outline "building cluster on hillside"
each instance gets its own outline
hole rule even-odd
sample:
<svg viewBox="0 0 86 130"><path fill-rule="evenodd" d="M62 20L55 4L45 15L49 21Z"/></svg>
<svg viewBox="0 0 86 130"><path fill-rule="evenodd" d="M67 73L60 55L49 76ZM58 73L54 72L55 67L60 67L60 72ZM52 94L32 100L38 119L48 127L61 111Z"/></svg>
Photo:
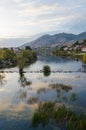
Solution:
<svg viewBox="0 0 86 130"><path fill-rule="evenodd" d="M75 43L68 43L62 44L59 46L60 45L56 46L59 50L68 51L77 51L86 52L86 40L85 42L83 41L78 41L80 42L76 41Z"/></svg>

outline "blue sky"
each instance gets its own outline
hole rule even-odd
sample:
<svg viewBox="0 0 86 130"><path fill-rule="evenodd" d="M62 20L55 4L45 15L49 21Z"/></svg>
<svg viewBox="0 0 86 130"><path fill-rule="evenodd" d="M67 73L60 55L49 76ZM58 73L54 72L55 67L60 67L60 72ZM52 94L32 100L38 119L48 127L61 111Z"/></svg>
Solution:
<svg viewBox="0 0 86 130"><path fill-rule="evenodd" d="M26 37L42 33L57 31L58 33L61 32L73 33L77 34L81 32L86 31L86 0L0 0L0 38L17 37Z"/></svg>

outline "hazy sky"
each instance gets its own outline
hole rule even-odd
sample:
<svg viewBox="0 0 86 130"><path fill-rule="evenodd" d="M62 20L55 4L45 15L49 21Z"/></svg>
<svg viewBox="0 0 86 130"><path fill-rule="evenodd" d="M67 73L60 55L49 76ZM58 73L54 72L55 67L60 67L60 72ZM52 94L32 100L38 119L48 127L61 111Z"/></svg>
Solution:
<svg viewBox="0 0 86 130"><path fill-rule="evenodd" d="M86 0L0 0L0 37L21 37L34 35L39 33L50 32L54 31L61 32L79 33L85 31L86 31Z"/></svg>

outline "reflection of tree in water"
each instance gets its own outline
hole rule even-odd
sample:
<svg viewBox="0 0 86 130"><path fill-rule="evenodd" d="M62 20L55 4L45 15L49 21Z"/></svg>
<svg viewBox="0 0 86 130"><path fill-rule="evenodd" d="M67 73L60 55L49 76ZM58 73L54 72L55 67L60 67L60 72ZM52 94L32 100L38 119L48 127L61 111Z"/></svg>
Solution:
<svg viewBox="0 0 86 130"><path fill-rule="evenodd" d="M49 85L46 89L46 87L39 88L37 91L37 94L35 98L35 95L31 97L28 97L28 96L27 92L28 94L27 86L29 86L30 91L32 88L30 87L31 83L32 82L28 80L24 75L24 74L21 76L20 77L19 82L21 86L22 87L23 87L19 92L18 94L20 99L24 100L25 98L25 100L28 104L32 104L39 103L40 101L40 97L39 95L43 93L43 94L47 94L49 91L54 90L56 91L57 95L56 102L58 102L66 104L70 104L74 102L75 100L76 102L77 97L76 92L75 94L72 90L72 87L70 85L58 84L59 83L53 84L54 83L50 84Z"/></svg>
<svg viewBox="0 0 86 130"><path fill-rule="evenodd" d="M39 103L37 102L39 101L38 97L29 97L28 99L28 90L32 90L31 86L30 85L33 83L27 79L24 75L24 74L23 72L21 76L20 74L19 82L21 87L23 87L23 88L19 90L18 94L18 98L22 99L20 100L24 100L29 104ZM27 86L30 86L28 88L27 90Z"/></svg>
<svg viewBox="0 0 86 130"><path fill-rule="evenodd" d="M21 90L21 88L18 93L18 99L19 97L22 101L23 100L27 98L27 92L25 90Z"/></svg>
<svg viewBox="0 0 86 130"><path fill-rule="evenodd" d="M82 71L86 72L86 64L85 64L83 65L82 66Z"/></svg>
<svg viewBox="0 0 86 130"><path fill-rule="evenodd" d="M19 82L21 87L24 87L29 86L33 83L31 81L27 80L27 79L24 75L23 73L22 76L20 74Z"/></svg>
<svg viewBox="0 0 86 130"><path fill-rule="evenodd" d="M21 76L20 74L19 80L18 80L20 84L20 85L22 88L18 91L17 95L19 95L16 97L22 100L27 100L27 96L29 96L27 94L28 90L32 90L32 87L30 85L33 83L27 79L24 75L23 72ZM27 89L27 87L28 87L28 88Z"/></svg>
<svg viewBox="0 0 86 130"><path fill-rule="evenodd" d="M50 77L51 72L44 72L44 76L48 77L49 75Z"/></svg>
<svg viewBox="0 0 86 130"><path fill-rule="evenodd" d="M5 74L4 73L0 73L0 86L3 86L6 82L5 78Z"/></svg>

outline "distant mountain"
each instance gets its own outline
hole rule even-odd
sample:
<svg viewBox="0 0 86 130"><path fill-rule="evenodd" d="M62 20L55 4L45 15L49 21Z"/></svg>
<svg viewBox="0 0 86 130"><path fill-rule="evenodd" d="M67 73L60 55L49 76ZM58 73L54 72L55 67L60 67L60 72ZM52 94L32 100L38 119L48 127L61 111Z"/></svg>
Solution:
<svg viewBox="0 0 86 130"><path fill-rule="evenodd" d="M84 33L81 33L76 36L76 40L81 40L86 39L86 32L82 32Z"/></svg>
<svg viewBox="0 0 86 130"><path fill-rule="evenodd" d="M65 43L73 41L81 40L86 39L86 32L82 32L84 33L81 33L77 35L65 33L61 33L52 35L47 34L42 36L31 42L29 42L23 45L22 47L24 47L30 45L32 47L41 47L42 45L42 47L46 46L50 46L54 44Z"/></svg>
<svg viewBox="0 0 86 130"><path fill-rule="evenodd" d="M15 38L11 37L7 38L0 38L0 47L17 47L22 46L22 44L29 42L29 43L34 40L41 36L42 35L44 35L40 33L40 34L30 36L18 38L13 37Z"/></svg>

